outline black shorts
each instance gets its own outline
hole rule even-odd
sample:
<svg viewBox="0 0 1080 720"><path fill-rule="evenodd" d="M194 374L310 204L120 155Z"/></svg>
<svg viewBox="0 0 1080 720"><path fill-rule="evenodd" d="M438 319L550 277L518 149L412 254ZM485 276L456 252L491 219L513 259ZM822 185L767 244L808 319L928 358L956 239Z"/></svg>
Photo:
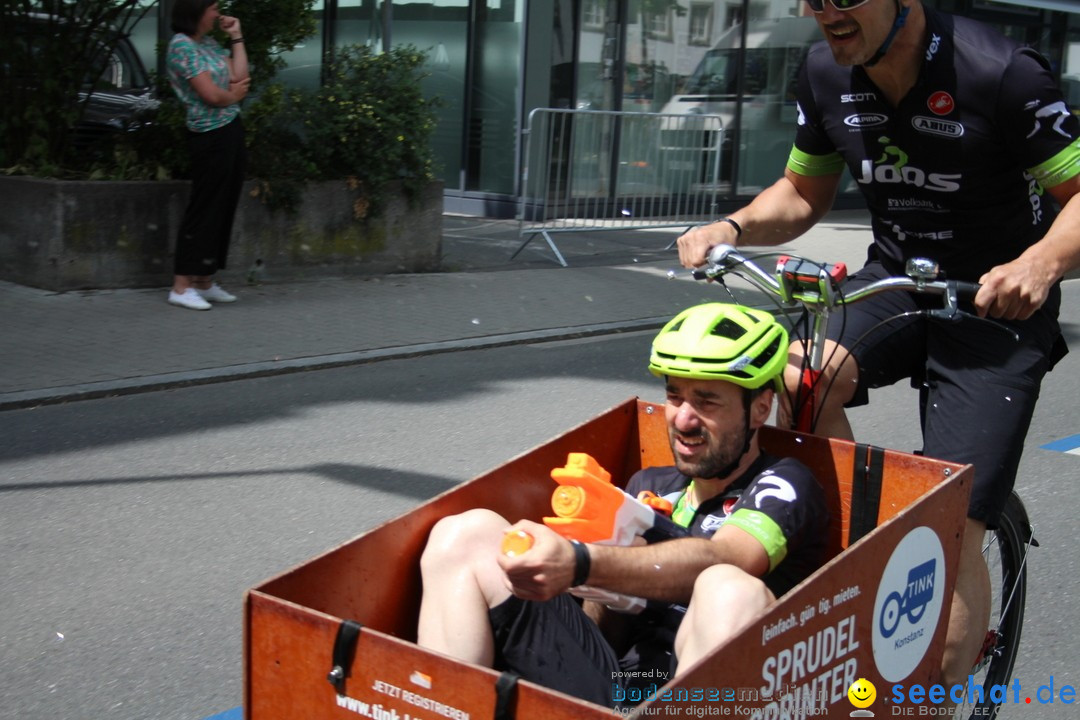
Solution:
<svg viewBox="0 0 1080 720"><path fill-rule="evenodd" d="M488 611L494 634L496 668L513 671L523 678L560 692L607 707L616 707L623 688L619 681L619 663L614 651L595 624L571 595L565 593L545 602L527 601L512 597Z"/></svg>
<svg viewBox="0 0 1080 720"><path fill-rule="evenodd" d="M911 379L913 387L926 387L922 450L927 457L975 465L975 477L968 515L993 527L1012 488L1043 376L1065 351L1057 320L1061 287L1055 286L1044 306L1026 321L1001 321L1021 335L1018 342L990 323L967 319L953 323L916 316L879 323L902 313L941 305L938 298L902 292L885 292L851 305L831 318L827 336L851 351L859 365L859 385L849 406L864 405L868 400L868 389L887 386L903 379ZM844 287L847 292L890 274L878 262L872 262L850 277Z"/></svg>

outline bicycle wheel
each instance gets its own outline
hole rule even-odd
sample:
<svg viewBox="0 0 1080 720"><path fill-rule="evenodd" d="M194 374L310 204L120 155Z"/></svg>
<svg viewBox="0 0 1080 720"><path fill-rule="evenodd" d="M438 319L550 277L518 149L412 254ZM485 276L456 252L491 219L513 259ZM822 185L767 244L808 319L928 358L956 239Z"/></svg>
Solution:
<svg viewBox="0 0 1080 720"><path fill-rule="evenodd" d="M1010 681L1019 650L1027 588L1026 555L1028 548L1035 544L1026 511L1018 495L1012 493L1008 499L996 530L988 531L983 546L983 553L990 573L992 597L992 617L982 651L971 674L975 677L971 684L983 687L983 698L970 697L967 691L957 716L975 719L996 718L1000 708L1002 692L1000 687L994 692L995 686L1006 686Z"/></svg>

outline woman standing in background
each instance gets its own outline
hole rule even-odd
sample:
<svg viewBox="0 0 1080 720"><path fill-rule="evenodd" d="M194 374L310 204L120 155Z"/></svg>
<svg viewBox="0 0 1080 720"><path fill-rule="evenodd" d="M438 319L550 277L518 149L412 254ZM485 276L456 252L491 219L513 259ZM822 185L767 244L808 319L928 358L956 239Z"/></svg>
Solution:
<svg viewBox="0 0 1080 720"><path fill-rule="evenodd" d="M237 18L220 14L216 0L174 0L171 25L174 33L167 50L167 72L170 84L185 107L188 145L191 159L191 195L181 223L175 252L174 283L168 297L169 303L193 310L209 310L212 302L234 302L237 298L220 287L213 279L215 272L225 268L234 217L244 178L246 155L239 103L247 94L250 81L240 22ZM222 47L210 34L216 25L229 36L229 49Z"/></svg>

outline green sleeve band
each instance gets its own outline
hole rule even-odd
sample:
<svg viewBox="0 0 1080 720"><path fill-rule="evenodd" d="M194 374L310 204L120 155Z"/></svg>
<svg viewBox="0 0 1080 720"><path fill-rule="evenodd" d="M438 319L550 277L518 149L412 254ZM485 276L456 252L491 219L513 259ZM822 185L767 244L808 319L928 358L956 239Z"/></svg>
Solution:
<svg viewBox="0 0 1080 720"><path fill-rule="evenodd" d="M793 146L787 164L787 168L797 174L805 176L818 176L840 174L844 169L845 165L842 157L836 152L821 156L808 154Z"/></svg>
<svg viewBox="0 0 1080 720"><path fill-rule="evenodd" d="M1044 187L1053 187L1080 174L1080 141L1077 141L1048 160L1030 169L1030 174Z"/></svg>
<svg viewBox="0 0 1080 720"><path fill-rule="evenodd" d="M787 551L786 537L778 524L767 515L759 511L746 508L739 508L726 520L725 525L731 525L743 530L760 542L766 551L770 565L770 572L785 558Z"/></svg>

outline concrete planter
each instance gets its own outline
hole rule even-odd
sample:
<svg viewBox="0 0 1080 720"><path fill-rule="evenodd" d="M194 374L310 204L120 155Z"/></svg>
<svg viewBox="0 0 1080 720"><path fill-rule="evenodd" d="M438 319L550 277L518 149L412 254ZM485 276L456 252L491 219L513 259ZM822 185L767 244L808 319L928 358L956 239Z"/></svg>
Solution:
<svg viewBox="0 0 1080 720"><path fill-rule="evenodd" d="M0 280L56 291L98 288L164 287L171 284L173 255L178 227L189 194L187 181L143 182L58 181L24 177L0 177ZM245 280L250 269L258 265L262 278L275 281L351 275L438 271L441 257L442 211L442 185L432 182L417 205L412 207L400 194L391 193L384 214L372 220L355 219L356 194L343 181L317 184L306 188L298 214L270 213L253 194L254 184L246 185L237 214L227 269L218 274L223 282L235 285Z"/></svg>

